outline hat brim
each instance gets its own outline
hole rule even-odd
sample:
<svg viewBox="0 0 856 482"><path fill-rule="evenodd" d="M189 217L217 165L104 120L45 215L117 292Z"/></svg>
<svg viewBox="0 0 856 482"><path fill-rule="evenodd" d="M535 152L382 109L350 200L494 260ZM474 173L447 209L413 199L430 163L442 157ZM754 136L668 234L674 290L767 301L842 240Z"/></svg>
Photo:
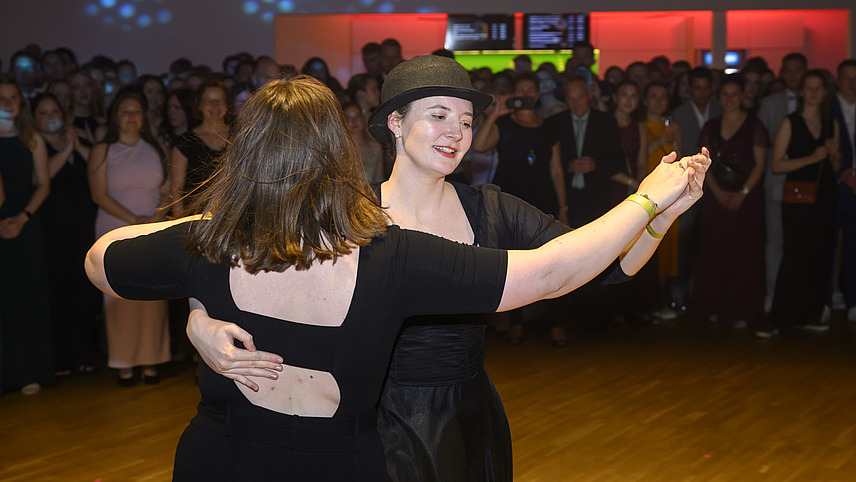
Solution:
<svg viewBox="0 0 856 482"><path fill-rule="evenodd" d="M427 97L442 96L455 97L471 101L473 105L474 115L481 113L491 104L492 99L490 95L471 89L443 86L427 86L408 90L397 95L384 102L374 110L369 119L369 131L373 137L383 144L389 141L389 130L387 126L387 119L390 114L400 108L416 100Z"/></svg>

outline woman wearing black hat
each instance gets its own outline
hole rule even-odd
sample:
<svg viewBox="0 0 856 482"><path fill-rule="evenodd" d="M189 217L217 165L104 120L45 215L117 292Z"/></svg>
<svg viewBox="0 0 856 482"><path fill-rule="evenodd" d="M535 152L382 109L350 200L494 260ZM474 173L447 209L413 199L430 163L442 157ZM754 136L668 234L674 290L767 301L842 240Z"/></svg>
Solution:
<svg viewBox="0 0 856 482"><path fill-rule="evenodd" d="M464 67L449 59L427 56L406 61L391 72L383 86L383 101L373 115L370 130L376 138L393 146L396 160L390 180L381 186L381 201L395 224L410 229L425 231L464 243L491 247L534 248L567 231L564 226L517 199L501 193L495 186L472 187L446 183L443 178L454 170L473 138L469 125L475 113L488 105L490 97L472 89ZM481 364L484 353L484 315L411 317L399 336L380 403L378 425L384 445L389 475L396 480L512 480L510 435L502 404ZM249 386L256 386L247 376L267 376L277 357L258 351L249 353L230 348L233 336L254 348L249 334L233 325L216 326L196 312L187 330L202 355L223 374ZM622 267L632 273L651 255L658 241L644 234L625 258ZM218 353L212 346L229 354Z"/></svg>

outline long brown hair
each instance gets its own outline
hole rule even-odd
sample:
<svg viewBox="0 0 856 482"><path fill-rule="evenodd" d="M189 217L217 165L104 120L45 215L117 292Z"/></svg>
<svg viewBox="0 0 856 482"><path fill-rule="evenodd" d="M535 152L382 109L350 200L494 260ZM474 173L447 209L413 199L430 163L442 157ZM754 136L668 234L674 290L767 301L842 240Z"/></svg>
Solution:
<svg viewBox="0 0 856 482"><path fill-rule="evenodd" d="M105 144L109 148L110 145L118 142L120 135L117 117L118 113L119 105L126 100L133 100L139 103L143 112L143 124L140 133L141 139L153 147L157 153L161 162L165 178L167 174L166 163L166 156L160 144L152 135L148 121L147 113L147 103L144 96L136 87L130 86L126 86L120 90L116 97L111 104L108 117L107 128L104 138L101 142Z"/></svg>
<svg viewBox="0 0 856 482"><path fill-rule="evenodd" d="M19 112L14 122L18 136L28 149L33 150L36 148L37 142L36 138L37 134L32 116L28 107L27 102L15 78L12 74L4 73L0 73L0 85L11 85L16 89L19 103Z"/></svg>
<svg viewBox="0 0 856 482"><path fill-rule="evenodd" d="M188 241L188 252L203 256L215 263L234 267L240 262L248 272L279 271L292 267L298 270L307 269L316 261L334 260L357 246L363 246L385 231L386 218L365 177L359 155L347 130L342 111L334 94L320 82L304 74L266 84L251 97L238 117L234 136L221 161L220 169L210 180L211 185L194 200L193 212L205 212L209 220L197 224Z"/></svg>

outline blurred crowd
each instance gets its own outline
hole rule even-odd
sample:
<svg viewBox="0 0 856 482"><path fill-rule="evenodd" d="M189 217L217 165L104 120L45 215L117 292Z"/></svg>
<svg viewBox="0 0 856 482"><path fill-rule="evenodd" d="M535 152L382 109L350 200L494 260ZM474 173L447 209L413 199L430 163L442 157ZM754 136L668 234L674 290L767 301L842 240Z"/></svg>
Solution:
<svg viewBox="0 0 856 482"><path fill-rule="evenodd" d="M666 234L655 257L627 283L604 286L598 278L549 309L513 312L506 321L509 342L521 343L526 318L548 316L553 344L567 344L566 323L654 323L679 317L754 331L766 339L785 329L828 330L832 310L846 310L847 319L856 322L856 60L844 59L835 72L814 68L802 53L788 53L775 73L761 57L749 58L738 71L728 72L661 57L595 71L595 47L579 41L566 65L534 64L522 54L506 70L472 69L472 86L494 96L495 103L475 121L472 148L450 180L472 184L493 183L574 228L592 221L636 191L639 181L673 150L680 157L709 149L712 161L703 199ZM382 182L391 172L392 158L367 131L369 115L379 105L384 78L403 58L398 40L388 39L361 48L365 71L339 82L322 58L311 58L298 68L244 52L226 56L220 66L195 65L186 58L175 59L166 73L140 73L129 58L116 61L99 54L82 65L68 47L44 51L35 44L15 53L0 78L0 372L1 387L33 394L57 377L93 371L103 350L120 386L158 382L157 366L190 349L185 340L186 303L133 302L100 296L83 274L83 257L95 238L116 227L197 212L193 196L217 168L217 160L227 147L232 122L256 88L289 72L299 71L319 79L337 95L369 181ZM431 54L454 57L454 53L440 49Z"/></svg>

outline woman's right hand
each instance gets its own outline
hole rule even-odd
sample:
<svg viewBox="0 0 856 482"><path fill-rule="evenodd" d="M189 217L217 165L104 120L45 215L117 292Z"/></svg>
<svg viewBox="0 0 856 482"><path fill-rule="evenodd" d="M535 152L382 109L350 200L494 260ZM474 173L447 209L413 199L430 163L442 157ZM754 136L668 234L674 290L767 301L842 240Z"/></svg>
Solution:
<svg viewBox="0 0 856 482"><path fill-rule="evenodd" d="M254 391L259 391L259 386L248 377L278 378L277 372L282 370L282 358L274 354L257 350L249 333L234 324L212 319L201 309L193 309L190 314L186 329L187 335L202 359L213 371L244 385ZM242 342L247 349L236 348L233 343L236 339Z"/></svg>
<svg viewBox="0 0 856 482"><path fill-rule="evenodd" d="M687 168L686 158L682 160L681 166L675 162L677 155L674 151L663 157L661 163L647 176L641 181L637 193L646 194L651 200L657 204L658 211L662 212L674 203L687 187L692 171Z"/></svg>
<svg viewBox="0 0 856 482"><path fill-rule="evenodd" d="M828 157L830 152L827 146L823 145L816 148L812 154L812 158L816 159L813 163L821 162Z"/></svg>

